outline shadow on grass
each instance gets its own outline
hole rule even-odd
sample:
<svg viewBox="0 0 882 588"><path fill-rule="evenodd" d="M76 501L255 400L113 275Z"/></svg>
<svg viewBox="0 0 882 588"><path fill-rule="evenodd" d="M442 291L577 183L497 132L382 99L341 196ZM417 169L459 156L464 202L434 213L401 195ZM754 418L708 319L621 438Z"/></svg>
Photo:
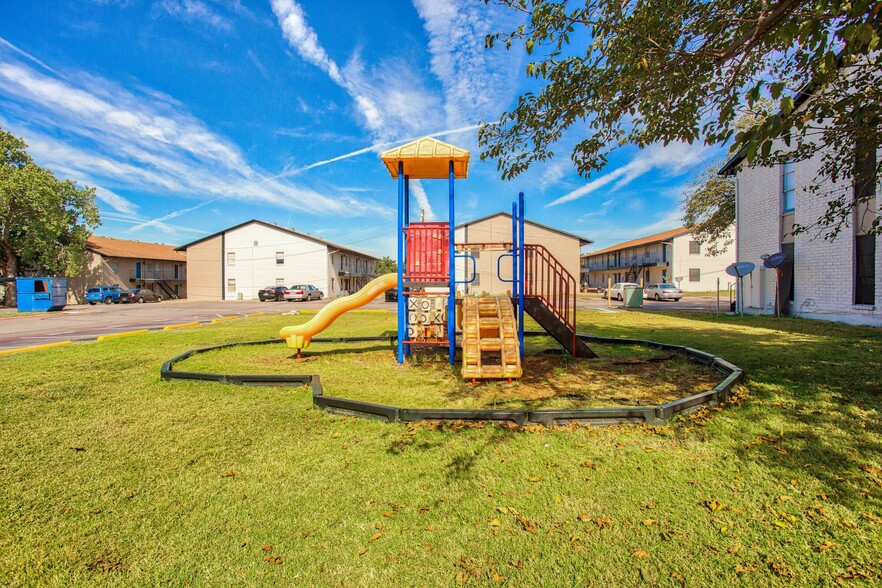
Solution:
<svg viewBox="0 0 882 588"><path fill-rule="evenodd" d="M855 507L880 507L879 479L866 470L879 466L882 444L882 365L877 356L882 344L882 329L803 319L747 316L743 317L721 317L696 315L658 316L657 323L648 328L626 318L616 323L593 325L588 321L581 322L581 332L614 337L633 337L691 346L716 354L744 369L750 396L741 406L727 408L703 430L729 436L735 445L735 454L743 460L760 462L785 485L808 476L815 478L832 498Z"/></svg>

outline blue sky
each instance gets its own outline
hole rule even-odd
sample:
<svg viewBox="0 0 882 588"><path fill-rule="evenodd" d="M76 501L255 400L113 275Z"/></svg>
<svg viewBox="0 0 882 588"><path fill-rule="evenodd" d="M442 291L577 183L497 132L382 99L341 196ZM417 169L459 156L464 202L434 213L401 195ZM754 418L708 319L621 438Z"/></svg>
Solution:
<svg viewBox="0 0 882 588"><path fill-rule="evenodd" d="M519 25L514 15L476 0L390 0L381 2L304 0L36 0L5 3L0 24L0 126L24 138L35 161L60 175L96 187L103 223L95 234L179 245L252 218L274 222L376 255L394 255L397 187L378 159L378 152L427 134L472 151L469 178L457 183L456 223L506 209L519 191L526 192L528 218L596 241L585 252L680 225L680 193L718 152L701 146L674 145L619 149L602 172L580 179L567 156L578 135L565 136L556 150L557 158L503 183L493 161L480 162L476 126L483 121L495 121L529 87L523 50L483 49L484 35ZM414 182L415 209L426 209L427 219L447 219L446 181Z"/></svg>

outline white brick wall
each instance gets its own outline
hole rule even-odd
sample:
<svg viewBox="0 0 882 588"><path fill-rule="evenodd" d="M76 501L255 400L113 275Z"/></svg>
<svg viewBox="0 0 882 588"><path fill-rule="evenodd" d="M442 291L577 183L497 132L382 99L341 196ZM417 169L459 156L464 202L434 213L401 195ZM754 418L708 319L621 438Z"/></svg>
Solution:
<svg viewBox="0 0 882 588"><path fill-rule="evenodd" d="M854 306L854 230L849 226L842 230L836 240L831 242L818 235L817 229L794 237L794 273L795 293L792 313L803 317L882 326L882 236L876 239L876 273L875 306ZM749 168L745 166L737 175L737 260L754 262L757 267L752 274L744 279L743 300L745 312L773 313L776 275L773 270L763 270L760 255L773 253L781 250L781 167L765 168ZM820 195L806 191L805 187L814 183L820 159L819 155L812 159L795 163L796 189L795 222L810 226L825 212L827 199L838 196L844 190L851 194L850 181L835 185L828 182L821 187ZM877 211L881 191L877 183Z"/></svg>

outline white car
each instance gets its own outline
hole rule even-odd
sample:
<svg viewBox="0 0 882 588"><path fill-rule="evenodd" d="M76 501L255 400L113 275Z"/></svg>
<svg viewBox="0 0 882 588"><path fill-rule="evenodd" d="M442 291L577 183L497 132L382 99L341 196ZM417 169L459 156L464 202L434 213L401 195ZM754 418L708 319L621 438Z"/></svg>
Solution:
<svg viewBox="0 0 882 588"><path fill-rule="evenodd" d="M668 300L679 301L683 296L683 291L671 284L667 283L659 283L657 284L652 284L644 288L644 299L652 299L657 301L664 300Z"/></svg>
<svg viewBox="0 0 882 588"><path fill-rule="evenodd" d="M621 282L613 285L609 292L610 292L611 297L619 301L624 301L624 292L626 288L641 288L640 284L629 282Z"/></svg>

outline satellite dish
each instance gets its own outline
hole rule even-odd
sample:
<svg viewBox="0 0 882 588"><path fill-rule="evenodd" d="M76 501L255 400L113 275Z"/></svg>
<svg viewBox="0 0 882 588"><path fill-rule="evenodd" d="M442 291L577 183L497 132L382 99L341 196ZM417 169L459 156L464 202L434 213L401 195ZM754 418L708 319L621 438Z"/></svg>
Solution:
<svg viewBox="0 0 882 588"><path fill-rule="evenodd" d="M785 260L786 256L783 252L777 252L777 253L762 256L763 262L764 267L772 269L779 267Z"/></svg>
<svg viewBox="0 0 882 588"><path fill-rule="evenodd" d="M754 270L755 266L752 262L736 262L728 266L725 271L729 275L740 278L750 274Z"/></svg>

